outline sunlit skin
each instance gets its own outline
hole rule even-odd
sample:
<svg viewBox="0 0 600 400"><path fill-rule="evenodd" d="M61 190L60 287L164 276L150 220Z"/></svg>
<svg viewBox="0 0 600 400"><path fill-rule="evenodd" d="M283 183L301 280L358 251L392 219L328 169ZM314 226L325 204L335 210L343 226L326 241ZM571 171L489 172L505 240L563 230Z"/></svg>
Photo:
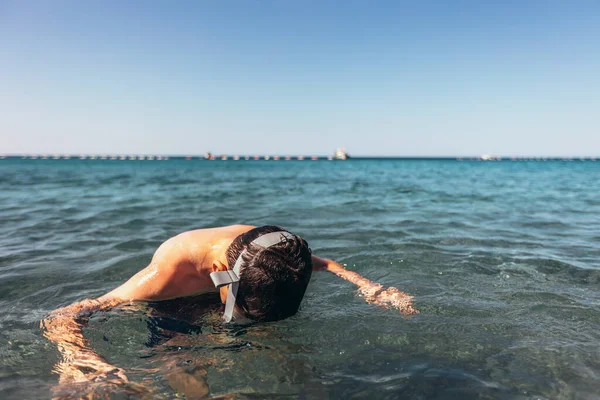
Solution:
<svg viewBox="0 0 600 400"><path fill-rule="evenodd" d="M148 390L129 381L124 370L112 365L90 349L82 331L90 315L96 311L109 309L123 304L141 301L159 301L198 295L216 291L210 276L211 272L229 269L226 252L232 240L255 227L247 225L234 225L225 227L194 230L182 233L164 242L156 251L149 265L114 290L96 299L87 299L54 311L40 323L46 338L56 343L63 359L54 366L62 386L85 382L89 393L93 393L93 397L109 396L111 386L118 385L139 397L151 396ZM356 285L359 293L369 303L389 308L395 308L406 315L419 313L412 305L412 297L392 287L384 287L365 278L355 272L349 271L336 262L312 255L313 270L326 270ZM225 302L228 290L226 286L220 289L221 300ZM168 380L177 380L171 375ZM57 399L62 396L57 392Z"/></svg>

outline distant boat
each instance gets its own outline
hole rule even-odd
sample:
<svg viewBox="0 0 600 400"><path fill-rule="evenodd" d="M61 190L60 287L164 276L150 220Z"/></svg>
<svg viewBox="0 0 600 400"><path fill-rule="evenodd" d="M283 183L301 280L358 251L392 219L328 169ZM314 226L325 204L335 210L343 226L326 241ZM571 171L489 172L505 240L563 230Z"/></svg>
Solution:
<svg viewBox="0 0 600 400"><path fill-rule="evenodd" d="M487 154L484 154L480 156L478 160L483 161L502 161L502 158L498 156L495 156ZM529 160L533 161L540 160L541 158L532 158Z"/></svg>
<svg viewBox="0 0 600 400"><path fill-rule="evenodd" d="M338 160L346 160L351 157L349 157L349 156L343 148L338 148L335 152L333 156L333 159Z"/></svg>
<svg viewBox="0 0 600 400"><path fill-rule="evenodd" d="M214 157L211 152L207 152L205 155L205 159L208 160L214 160Z"/></svg>

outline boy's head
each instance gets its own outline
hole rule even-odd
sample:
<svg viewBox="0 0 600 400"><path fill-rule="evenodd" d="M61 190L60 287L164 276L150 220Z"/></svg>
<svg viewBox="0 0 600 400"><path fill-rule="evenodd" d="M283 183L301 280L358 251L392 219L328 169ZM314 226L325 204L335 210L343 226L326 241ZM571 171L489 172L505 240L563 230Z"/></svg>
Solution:
<svg viewBox="0 0 600 400"><path fill-rule="evenodd" d="M291 235L281 242L266 247L251 243L256 239L272 232L287 232L282 228L275 226L264 226L255 228L235 238L229 247L226 254L229 270L233 269L236 262L243 252L239 278L239 284L235 304L247 317L255 321L270 321L283 319L293 315L297 312L311 277L312 267L311 252L306 241L298 236Z"/></svg>

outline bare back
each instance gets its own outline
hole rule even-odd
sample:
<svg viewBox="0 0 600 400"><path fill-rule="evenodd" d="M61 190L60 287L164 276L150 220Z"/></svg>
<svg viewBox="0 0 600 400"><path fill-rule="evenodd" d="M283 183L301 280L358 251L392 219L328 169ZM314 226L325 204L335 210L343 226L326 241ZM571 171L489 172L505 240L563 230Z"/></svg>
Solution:
<svg viewBox="0 0 600 400"><path fill-rule="evenodd" d="M209 276L215 259L227 265L226 253L232 241L238 236L254 228L248 225L233 225L224 227L192 230L177 235L164 242L156 251L149 265L131 278L125 283L111 292L103 296L104 300L136 301L141 300L163 300L196 295L216 290Z"/></svg>

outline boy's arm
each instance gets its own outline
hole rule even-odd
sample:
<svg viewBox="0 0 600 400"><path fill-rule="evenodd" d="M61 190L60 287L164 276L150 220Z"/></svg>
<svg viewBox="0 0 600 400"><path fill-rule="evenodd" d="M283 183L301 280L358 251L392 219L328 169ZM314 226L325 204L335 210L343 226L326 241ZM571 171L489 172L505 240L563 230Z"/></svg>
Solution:
<svg viewBox="0 0 600 400"><path fill-rule="evenodd" d="M54 311L49 316L69 316L84 319L95 311L106 310L125 303L137 301L157 301L189 296L206 289L206 281L202 280L194 264L187 259L183 250L182 252L178 236L163 243L156 251L149 265L137 273L127 281L112 291L96 299L86 299Z"/></svg>
<svg viewBox="0 0 600 400"><path fill-rule="evenodd" d="M420 313L413 306L412 301L413 297L393 287L385 287L380 284L370 281L359 274L355 272L347 270L337 262L312 255L313 270L326 270L345 280L349 281L357 286L360 294L364 297L367 302L385 307L391 307L396 308L403 314L408 315Z"/></svg>
<svg viewBox="0 0 600 400"><path fill-rule="evenodd" d="M62 356L62 360L56 366L56 370L60 375L60 383L101 380L109 382L128 384L124 371L111 365L89 347L82 330L87 324L90 316L95 311L106 310L127 302L146 300L164 300L191 295L204 289L205 283L201 279L193 264L185 258L185 254L177 244L177 238L173 238L161 245L155 254L150 264L116 289L96 299L86 299L51 312L41 323L44 336L56 344Z"/></svg>
<svg viewBox="0 0 600 400"><path fill-rule="evenodd" d="M85 299L65 307L55 310L49 314L48 318L61 317L69 317L80 321L87 322L87 318L94 312L109 309L127 302L140 301L156 301L165 300L192 295L207 289L205 280L202 280L195 266L186 256L177 236L163 243L156 251L150 264L145 268L137 273L126 282L110 292L96 299Z"/></svg>
<svg viewBox="0 0 600 400"><path fill-rule="evenodd" d="M202 278L194 263L189 259L184 242L179 235L163 243L156 251L149 265L144 269L140 271L123 284L97 300L102 304L120 304L135 301L155 301L166 300L193 295L212 288L212 284L207 287L207 280Z"/></svg>

